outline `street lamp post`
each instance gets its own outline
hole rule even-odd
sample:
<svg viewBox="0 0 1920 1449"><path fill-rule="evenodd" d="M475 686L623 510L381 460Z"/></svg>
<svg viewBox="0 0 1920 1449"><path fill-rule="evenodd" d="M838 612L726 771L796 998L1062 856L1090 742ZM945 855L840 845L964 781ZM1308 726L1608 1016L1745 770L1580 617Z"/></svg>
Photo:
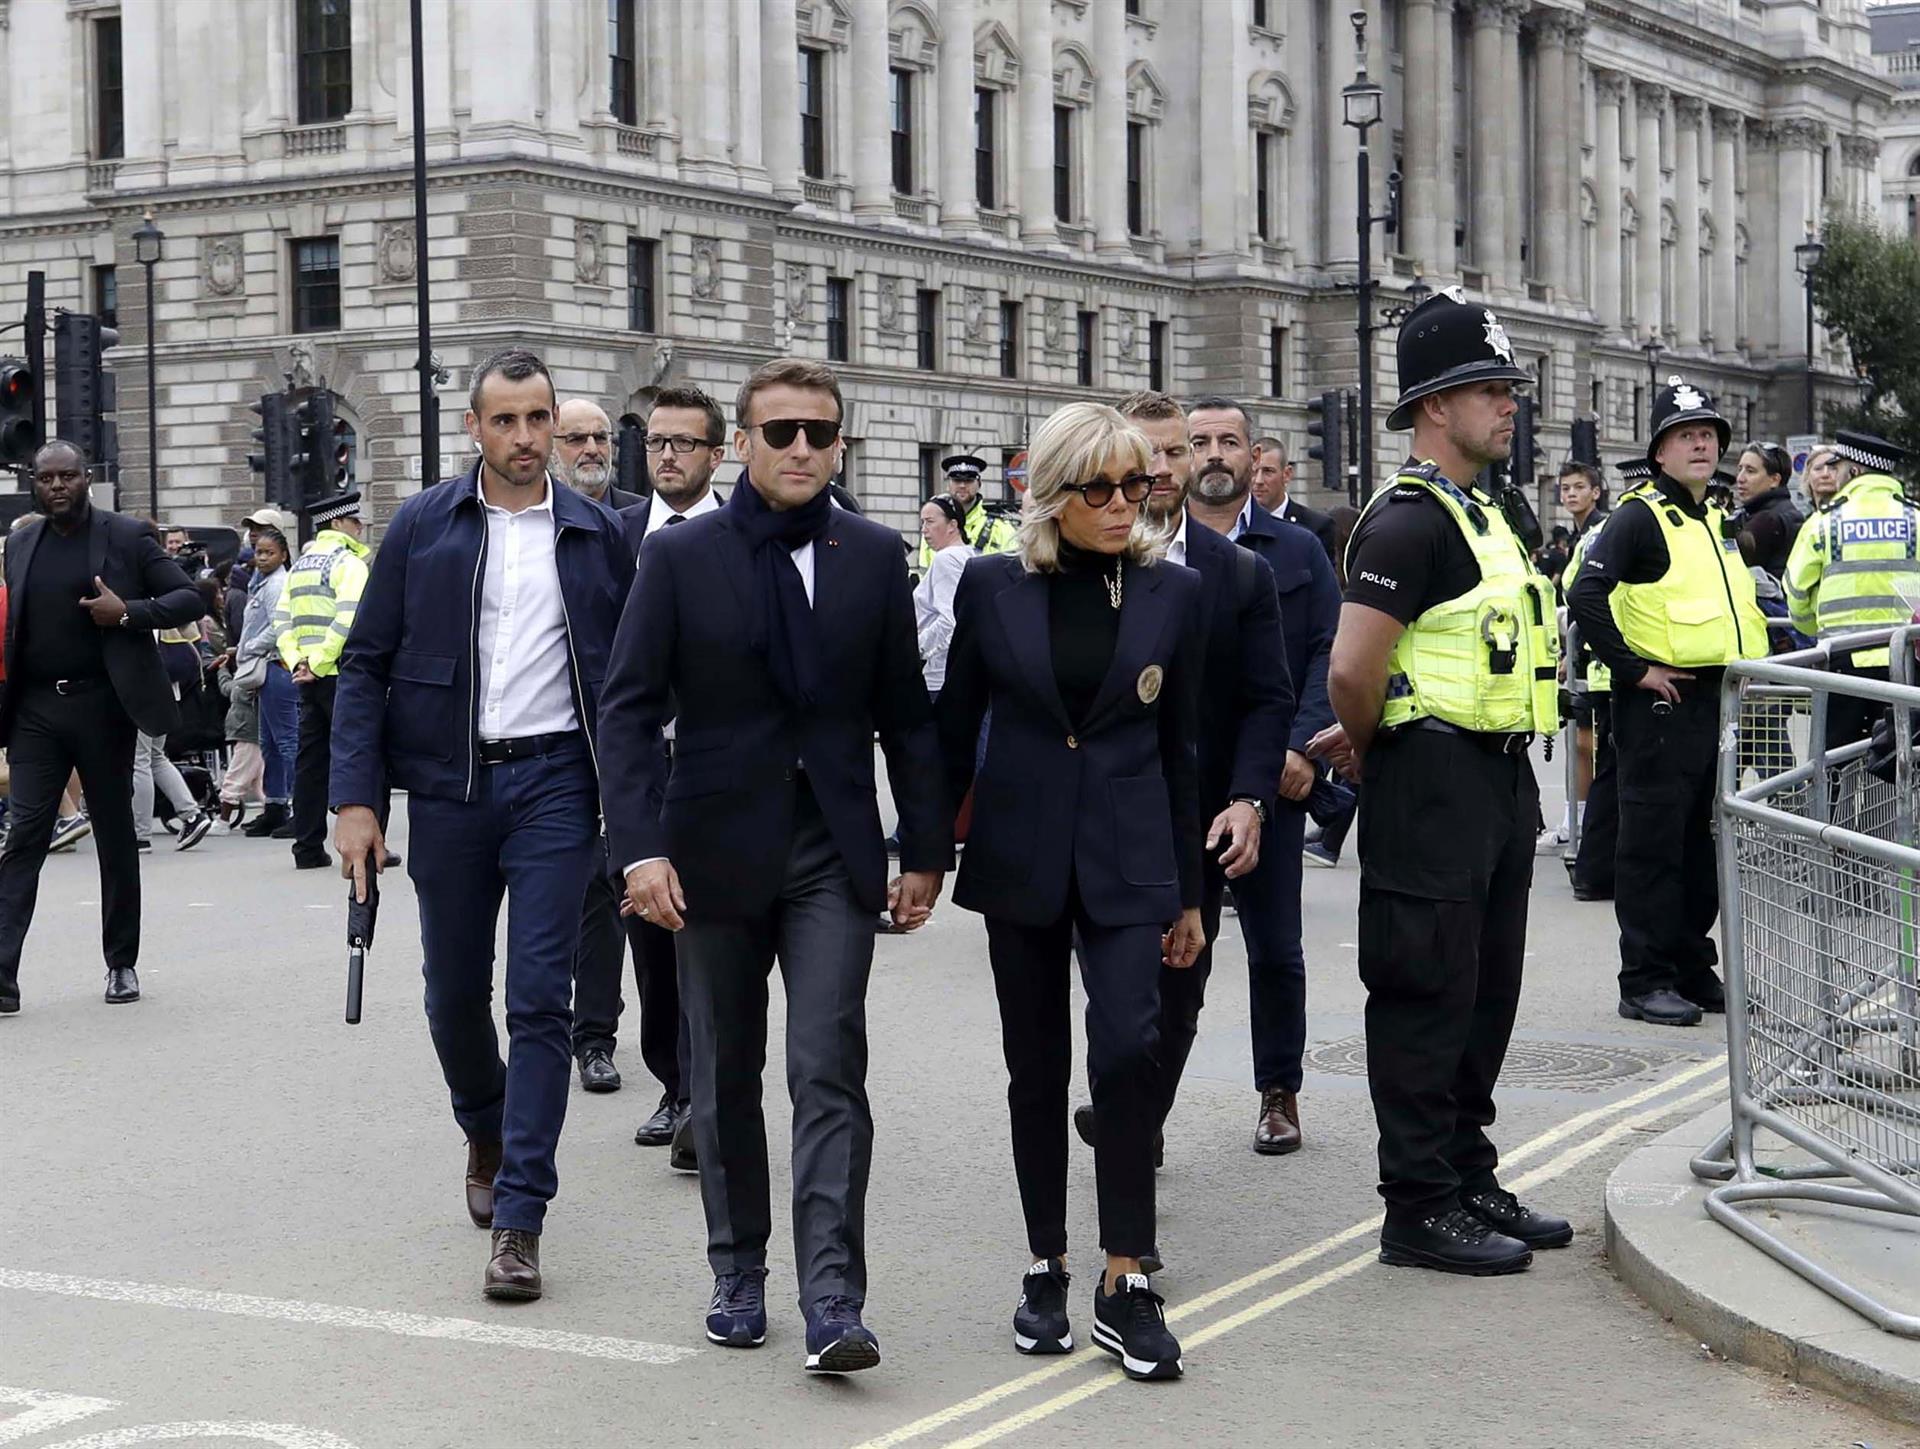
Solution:
<svg viewBox="0 0 1920 1449"><path fill-rule="evenodd" d="M132 233L136 258L145 271L149 495L149 516L158 519L157 494L158 481L157 416L158 406L155 351L157 327L154 287L154 268L164 257L164 234L154 222L152 212L148 209L142 225Z"/></svg>
<svg viewBox="0 0 1920 1449"><path fill-rule="evenodd" d="M1358 444L1355 463L1361 483L1370 493L1373 479L1372 340L1377 328L1374 318L1372 297L1375 284L1371 277L1371 231L1375 223L1384 223L1391 234L1397 227L1399 172L1393 172L1389 179L1389 212L1377 217L1371 210L1369 130L1382 120L1384 92L1381 86L1369 78L1366 67L1366 11L1354 10L1349 17L1355 33L1357 70L1354 81L1342 89L1343 123L1358 132L1357 165L1358 202L1357 213L1357 307L1359 354Z"/></svg>
<svg viewBox="0 0 1920 1449"><path fill-rule="evenodd" d="M1657 378L1658 362L1664 351L1657 328L1650 326L1646 342L1642 344L1641 349L1647 358L1649 382L1648 401L1648 427L1651 428L1651 415L1658 389Z"/></svg>
<svg viewBox="0 0 1920 1449"><path fill-rule="evenodd" d="M1804 395L1805 429L1810 436L1816 432L1814 385L1814 311L1813 280L1824 254L1824 245L1818 240L1810 226L1805 241L1794 248L1796 268L1802 278L1805 297L1805 362Z"/></svg>
<svg viewBox="0 0 1920 1449"><path fill-rule="evenodd" d="M1432 294L1433 288L1426 282L1422 273L1416 271L1414 278L1407 288L1404 301L1384 308L1382 312L1382 320L1389 325L1398 327Z"/></svg>

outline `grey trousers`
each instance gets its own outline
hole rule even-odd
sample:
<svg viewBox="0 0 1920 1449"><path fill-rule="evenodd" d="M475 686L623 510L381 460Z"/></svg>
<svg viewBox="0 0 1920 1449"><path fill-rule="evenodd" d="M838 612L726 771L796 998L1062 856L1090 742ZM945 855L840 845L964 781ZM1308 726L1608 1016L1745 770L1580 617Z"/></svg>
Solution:
<svg viewBox="0 0 1920 1449"><path fill-rule="evenodd" d="M771 1230L770 1188L762 1094L770 969L778 959L787 995L786 1061L792 1107L792 1218L801 1309L826 1296L848 1296L860 1304L865 1298L864 1205L871 1162L873 1123L864 1087L868 1063L864 998L873 954L874 916L855 902L846 868L810 791L802 785L784 886L769 912L755 917L689 920L677 939L679 986L690 1034L692 1122L707 1224L709 1262L715 1273L764 1267Z"/></svg>

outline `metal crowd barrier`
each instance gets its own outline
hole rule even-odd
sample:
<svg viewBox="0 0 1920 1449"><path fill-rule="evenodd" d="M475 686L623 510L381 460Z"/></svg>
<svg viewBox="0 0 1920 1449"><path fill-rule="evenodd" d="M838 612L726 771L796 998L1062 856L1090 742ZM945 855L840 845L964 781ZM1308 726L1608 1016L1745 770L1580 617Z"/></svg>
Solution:
<svg viewBox="0 0 1920 1449"><path fill-rule="evenodd" d="M1739 1209L1757 1203L1799 1201L1920 1216L1920 996L1915 989L1920 955L1920 841L1916 841L1915 717L1920 705L1912 648L1920 630L1911 624L1730 667L1724 683L1717 828L1732 1124L1692 1165L1696 1176L1720 1182L1705 1201L1710 1216L1888 1332L1920 1339L1920 1315L1895 1310L1805 1255ZM1894 782L1887 784L1869 771L1870 739L1829 745L1830 708L1842 696L1892 707ZM1893 659L1890 682L1834 672L1835 658L1890 641ZM1812 1160L1760 1163L1754 1143L1762 1130Z"/></svg>

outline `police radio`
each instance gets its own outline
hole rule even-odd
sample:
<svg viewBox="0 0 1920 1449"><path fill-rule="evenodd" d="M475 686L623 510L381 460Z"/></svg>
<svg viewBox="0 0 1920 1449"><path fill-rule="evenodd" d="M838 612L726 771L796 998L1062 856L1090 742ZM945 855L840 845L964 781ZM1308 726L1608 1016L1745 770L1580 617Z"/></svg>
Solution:
<svg viewBox="0 0 1920 1449"><path fill-rule="evenodd" d="M1513 532L1531 556L1544 545L1544 534L1536 512L1524 489L1509 479L1499 484L1495 490L1497 503Z"/></svg>

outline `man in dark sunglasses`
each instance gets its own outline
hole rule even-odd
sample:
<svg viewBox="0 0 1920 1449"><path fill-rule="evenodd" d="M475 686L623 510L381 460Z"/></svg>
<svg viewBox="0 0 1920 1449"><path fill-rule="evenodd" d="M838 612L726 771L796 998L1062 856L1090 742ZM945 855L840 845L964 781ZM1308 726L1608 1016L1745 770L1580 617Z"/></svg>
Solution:
<svg viewBox="0 0 1920 1449"><path fill-rule="evenodd" d="M897 532L832 506L827 484L841 461L842 398L834 373L817 363L785 358L758 369L739 390L734 446L747 471L724 507L647 540L614 645L602 709L604 791L612 857L624 870L630 912L674 932L689 1033L692 1121L715 1283L704 1326L711 1342L744 1349L765 1342L767 1250L772 1228L761 1090L769 973L777 959L786 985L788 1074L793 1096L793 1226L808 1370L839 1374L878 1364L878 1342L861 1320L866 1294L863 1213L874 1131L866 1096L865 998L875 917L885 908L904 930L926 922L951 862L951 818L917 646L912 600ZM871 748L878 733L900 822L902 874L889 884ZM677 712L671 765L661 746L668 708Z"/></svg>

